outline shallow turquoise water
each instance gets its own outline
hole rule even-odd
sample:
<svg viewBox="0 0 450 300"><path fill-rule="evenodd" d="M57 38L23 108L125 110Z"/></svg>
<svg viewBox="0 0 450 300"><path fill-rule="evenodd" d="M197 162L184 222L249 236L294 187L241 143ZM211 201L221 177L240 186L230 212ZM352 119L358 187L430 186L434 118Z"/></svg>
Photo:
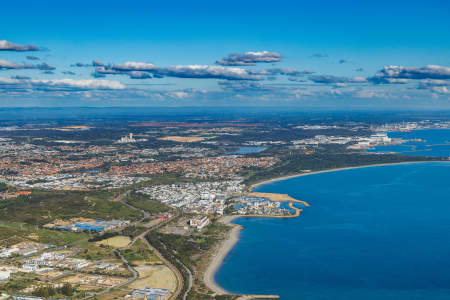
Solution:
<svg viewBox="0 0 450 300"><path fill-rule="evenodd" d="M216 277L217 282L229 291L237 293L279 294L283 300L313 300L332 299L336 300L385 299L413 300L418 299L450 299L450 163L442 162L364 168L310 175L273 183L260 187L257 191L288 193L292 196L310 203L311 207L306 208L300 218L290 219L271 219L243 218L235 221L245 227L241 234L241 239L226 258Z"/></svg>
<svg viewBox="0 0 450 300"><path fill-rule="evenodd" d="M426 130L417 130L409 132L389 132L388 136L392 138L399 138L411 140L412 139L421 139L426 141L424 142L410 142L400 145L384 146L376 147L368 152L395 152L410 155L437 156L450 156L450 129L428 129Z"/></svg>

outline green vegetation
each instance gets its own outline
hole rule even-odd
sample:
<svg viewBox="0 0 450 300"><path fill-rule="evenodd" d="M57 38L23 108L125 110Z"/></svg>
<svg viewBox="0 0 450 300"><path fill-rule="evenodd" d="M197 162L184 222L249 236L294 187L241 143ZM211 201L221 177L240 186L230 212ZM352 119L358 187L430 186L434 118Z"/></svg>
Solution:
<svg viewBox="0 0 450 300"><path fill-rule="evenodd" d="M98 218L107 219L128 219L135 220L142 216L140 212L127 207L121 203L117 202L109 201L113 196L111 192L103 191L88 192L68 191L33 191L32 194L0 202L0 219L4 221L9 221L22 222L35 225L42 225L50 222L56 219L69 219L75 217Z"/></svg>
<svg viewBox="0 0 450 300"><path fill-rule="evenodd" d="M209 250L220 240L222 236L228 232L229 228L228 226L214 220L207 228L207 230L203 233L197 233L190 236L185 236L173 234L165 234L153 231L146 237L151 241L159 241L165 244L168 249L173 249L178 259L187 266L194 266L197 262L192 258L198 255L204 253ZM162 254L168 251L163 249Z"/></svg>
<svg viewBox="0 0 450 300"><path fill-rule="evenodd" d="M8 187L5 183L1 182L0 183L0 192L4 192L8 190Z"/></svg>
<svg viewBox="0 0 450 300"><path fill-rule="evenodd" d="M134 245L130 248L122 250L120 250L121 253L130 264L134 266L134 262L139 261L144 261L148 263L157 264L161 263L161 262L157 256L153 254L153 252L149 249L147 245L140 240L137 240Z"/></svg>
<svg viewBox="0 0 450 300"><path fill-rule="evenodd" d="M168 206L158 201L149 198L148 196L132 191L127 195L126 202L135 207L139 208L148 212L151 214L156 214L169 211L170 209Z"/></svg>
<svg viewBox="0 0 450 300"><path fill-rule="evenodd" d="M366 165L382 164L387 163L395 163L413 161L442 160L441 158L407 156L394 154L375 154L360 152L351 153L345 151L342 147L334 146L328 146L310 154L301 153L283 154L280 158L280 162L268 169L249 169L243 174L246 178L243 183L250 185L257 182L273 178L290 175L297 174L305 170L316 171L336 168L351 167Z"/></svg>
<svg viewBox="0 0 450 300"><path fill-rule="evenodd" d="M107 247L103 246L99 246L95 243L89 243L88 241L84 241L78 245L77 244L77 248L81 248L82 249L75 257L75 258L79 258L91 260L95 260L108 259L114 256L113 251L113 250Z"/></svg>
<svg viewBox="0 0 450 300"><path fill-rule="evenodd" d="M132 238L132 239L141 234L145 231L147 230L147 228L142 226L130 225L132 226L128 226L120 231L120 234Z"/></svg>
<svg viewBox="0 0 450 300"><path fill-rule="evenodd" d="M188 268L193 272L202 266L201 264L208 253L223 237L229 230L230 227L214 220L208 227L206 231L202 234L198 233L190 236L184 236L172 234L165 234L154 231L150 232L146 237L152 246L154 247L181 272L185 282L188 282L188 274L184 266ZM204 293L200 293L200 290L204 290L203 283L198 281L194 275L193 288L189 294L187 299L193 300L204 299L221 299L225 300L234 299L237 297L230 295L214 297ZM183 300L183 292L179 298ZM184 286L184 290L188 287Z"/></svg>
<svg viewBox="0 0 450 300"><path fill-rule="evenodd" d="M126 250L121 250L121 253L132 266L134 261L150 261L152 252L148 249L133 247L134 248L124 249Z"/></svg>
<svg viewBox="0 0 450 300"><path fill-rule="evenodd" d="M13 278L3 283L0 283L0 292L5 292L8 294L12 294L24 289L29 286L33 284L34 280L30 278L16 278L18 279Z"/></svg>
<svg viewBox="0 0 450 300"><path fill-rule="evenodd" d="M61 298L55 296L72 296L74 293L74 289L68 282L61 287L56 288L49 285L41 286L35 289L32 293L35 297L36 296L47 298L53 297L57 298Z"/></svg>
<svg viewBox="0 0 450 300"><path fill-rule="evenodd" d="M76 233L61 231L55 231L37 228L37 226L33 226L25 224L12 223L8 222L0 222L0 240L8 239L12 237L17 237L24 238L28 240L36 241L41 243L45 243L57 245L67 245L86 238L89 236L84 233Z"/></svg>
<svg viewBox="0 0 450 300"><path fill-rule="evenodd" d="M95 235L87 241L92 242L96 242L108 239L109 238L116 236L120 235L119 234L118 232L104 232L104 233L96 235Z"/></svg>
<svg viewBox="0 0 450 300"><path fill-rule="evenodd" d="M191 291L189 294L187 299L190 300L233 300L238 298L240 296L236 295L217 295L215 296L198 293L194 291Z"/></svg>

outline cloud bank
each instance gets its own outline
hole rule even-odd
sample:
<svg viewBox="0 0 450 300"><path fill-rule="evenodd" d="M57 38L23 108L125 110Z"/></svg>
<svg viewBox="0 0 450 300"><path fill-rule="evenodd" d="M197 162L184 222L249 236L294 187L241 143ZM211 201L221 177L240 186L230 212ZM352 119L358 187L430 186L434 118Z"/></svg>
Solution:
<svg viewBox="0 0 450 300"><path fill-rule="evenodd" d="M428 65L420 68L414 67L409 67L390 65L392 66L386 66L381 70L376 73L373 77L367 78L372 82L376 84L403 83L407 83L408 79L414 80L433 79L450 79L450 68L448 67L433 65Z"/></svg>
<svg viewBox="0 0 450 300"><path fill-rule="evenodd" d="M7 90L24 90L55 91L78 91L101 90L122 90L127 87L118 81L100 80L96 79L80 80L70 79L34 80L17 76L13 78L0 77L0 89Z"/></svg>
<svg viewBox="0 0 450 300"><path fill-rule="evenodd" d="M275 52L263 51L257 52L253 52L249 51L242 54L238 53L234 53L222 59L216 61L216 64L227 66L253 66L257 63L271 63L280 62L282 58L281 54Z"/></svg>
<svg viewBox="0 0 450 300"><path fill-rule="evenodd" d="M13 43L6 40L0 40L0 51L14 51L18 52L31 51L38 51L39 49L38 47L31 45L22 45Z"/></svg>
<svg viewBox="0 0 450 300"><path fill-rule="evenodd" d="M0 70L7 69L7 70L18 69L34 69L46 71L53 70L56 68L45 63L37 64L36 65L24 64L17 64L6 60L0 59Z"/></svg>
<svg viewBox="0 0 450 300"><path fill-rule="evenodd" d="M153 74L156 78L167 77L202 79L240 80L264 80L260 75L254 74L250 71L245 69L233 67L212 66L204 65L182 65L166 67L159 67L153 64L142 62L134 62L130 61L123 64L115 64L111 66L101 67L97 67L93 76L96 77L108 74L111 75L117 75L124 74L129 76L134 79L153 78L150 76L144 75L145 72Z"/></svg>

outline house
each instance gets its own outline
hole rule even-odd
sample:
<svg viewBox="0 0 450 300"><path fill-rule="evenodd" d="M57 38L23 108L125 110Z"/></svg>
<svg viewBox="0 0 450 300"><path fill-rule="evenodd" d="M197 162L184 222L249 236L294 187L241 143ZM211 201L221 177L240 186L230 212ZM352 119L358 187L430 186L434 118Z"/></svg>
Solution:
<svg viewBox="0 0 450 300"><path fill-rule="evenodd" d="M35 264L24 264L22 267L23 271L28 272L33 272L39 269L39 266Z"/></svg>

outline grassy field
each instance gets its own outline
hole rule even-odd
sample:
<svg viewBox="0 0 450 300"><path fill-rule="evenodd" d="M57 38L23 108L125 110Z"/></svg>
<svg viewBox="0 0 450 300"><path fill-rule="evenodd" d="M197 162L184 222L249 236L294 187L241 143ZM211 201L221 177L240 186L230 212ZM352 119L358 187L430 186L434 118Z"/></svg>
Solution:
<svg viewBox="0 0 450 300"><path fill-rule="evenodd" d="M116 236L98 242L95 244L100 245L108 246L114 248L122 248L127 246L131 241L131 240L129 237L125 236Z"/></svg>
<svg viewBox="0 0 450 300"><path fill-rule="evenodd" d="M158 264L162 263L157 256L152 253L146 244L139 240L131 247L127 249L121 250L122 255L133 265Z"/></svg>
<svg viewBox="0 0 450 300"><path fill-rule="evenodd" d="M84 241L78 245L77 244L77 248L81 248L82 249L76 256L76 258L80 258L92 260L97 260L114 258L115 256L112 249L106 247L102 247L100 246L95 243L91 243L87 241Z"/></svg>

